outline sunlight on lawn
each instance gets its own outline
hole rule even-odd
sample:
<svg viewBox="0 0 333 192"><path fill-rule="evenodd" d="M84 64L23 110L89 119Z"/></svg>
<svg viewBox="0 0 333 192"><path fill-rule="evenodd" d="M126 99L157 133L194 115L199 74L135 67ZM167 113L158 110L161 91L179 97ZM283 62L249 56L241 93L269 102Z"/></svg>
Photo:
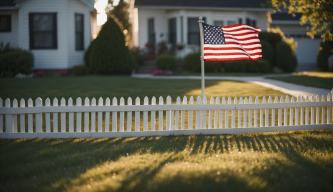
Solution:
<svg viewBox="0 0 333 192"><path fill-rule="evenodd" d="M295 75L300 76L308 76L313 77L328 78L333 78L333 72L297 72L299 73L295 73Z"/></svg>
<svg viewBox="0 0 333 192"><path fill-rule="evenodd" d="M269 88L268 88L251 83L232 81L218 81L214 84L206 87L205 92L206 96L276 96L287 95L283 93ZM201 94L201 89L199 88L188 91L185 95L195 95L197 96Z"/></svg>

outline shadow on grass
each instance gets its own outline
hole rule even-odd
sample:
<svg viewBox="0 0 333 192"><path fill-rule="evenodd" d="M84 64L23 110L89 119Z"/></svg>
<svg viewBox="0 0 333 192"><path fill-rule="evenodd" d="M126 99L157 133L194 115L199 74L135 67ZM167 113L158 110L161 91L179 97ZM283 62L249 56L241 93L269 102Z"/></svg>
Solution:
<svg viewBox="0 0 333 192"><path fill-rule="evenodd" d="M332 132L304 132L306 133L278 134L198 136L156 137L101 139L56 139L0 140L0 191L79 191L84 188L75 188L75 185L85 185L93 180L97 182L105 182L110 184L99 184L104 186L91 191L224 191L333 191L333 185L333 136ZM192 171L184 173L180 172L176 169L168 172L161 178L157 175L176 163L182 169L184 161L197 164L201 169L194 167ZM216 162L207 163L210 157L214 157L221 154L225 158L218 160L218 164L234 165L229 162L241 164L239 166L221 169L214 167ZM123 178L119 180L113 185L114 180L108 180L115 174L123 173ZM91 175L90 170L98 168L100 166L104 175L96 171ZM254 161L261 161L259 168ZM147 156L147 159L141 160L141 156ZM247 170L253 163L254 168ZM278 158L273 154L279 154ZM237 171L244 169L248 171Z"/></svg>

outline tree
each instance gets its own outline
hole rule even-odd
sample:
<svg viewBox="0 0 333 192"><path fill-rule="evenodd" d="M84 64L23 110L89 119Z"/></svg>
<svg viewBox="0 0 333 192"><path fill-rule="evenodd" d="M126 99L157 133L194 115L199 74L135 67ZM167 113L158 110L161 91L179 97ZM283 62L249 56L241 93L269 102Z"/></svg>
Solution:
<svg viewBox="0 0 333 192"><path fill-rule="evenodd" d="M131 30L131 25L129 15L129 9L130 5L129 5L128 1L124 0L119 0L119 2L117 5L113 6L113 0L109 0L109 4L111 8L110 8L108 12L109 14L110 15L117 19L121 25L121 26L126 37L126 42L129 42L131 38L130 33L131 35L132 28Z"/></svg>
<svg viewBox="0 0 333 192"><path fill-rule="evenodd" d="M283 9L287 9L290 14L294 14L299 13L301 14L300 25L309 24L311 30L306 34L313 38L316 35L321 35L321 38L326 41L332 41L333 39L332 27L333 23L333 0L272 0L272 4L274 8L278 10Z"/></svg>
<svg viewBox="0 0 333 192"><path fill-rule="evenodd" d="M130 74L133 68L130 53L125 44L124 34L123 34L119 25L112 17L109 17L107 21L103 26L97 37L91 44L87 51L85 56L85 60L86 64L91 72L101 74Z"/></svg>

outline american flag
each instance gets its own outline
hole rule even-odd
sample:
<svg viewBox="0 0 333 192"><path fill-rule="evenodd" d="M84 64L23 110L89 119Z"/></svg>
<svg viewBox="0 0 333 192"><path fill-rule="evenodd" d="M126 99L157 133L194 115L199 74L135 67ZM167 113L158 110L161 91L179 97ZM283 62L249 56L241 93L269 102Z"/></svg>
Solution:
<svg viewBox="0 0 333 192"><path fill-rule="evenodd" d="M204 41L204 61L218 61L241 60L258 60L262 58L262 53L260 41L258 36L260 29L243 24L239 24L231 25L223 27L210 25L203 23Z"/></svg>

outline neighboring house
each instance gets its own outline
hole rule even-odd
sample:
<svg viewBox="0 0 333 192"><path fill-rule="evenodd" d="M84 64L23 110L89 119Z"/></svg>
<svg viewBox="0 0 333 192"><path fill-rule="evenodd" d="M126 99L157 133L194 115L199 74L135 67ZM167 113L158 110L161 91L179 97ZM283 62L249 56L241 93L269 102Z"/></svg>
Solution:
<svg viewBox="0 0 333 192"><path fill-rule="evenodd" d="M173 0L135 0L134 9L132 13L133 33L133 45L141 48L145 47L147 43L154 44L163 41L167 42L173 46L181 45L187 48L194 49L198 48L199 42L199 36L198 17L202 16L208 24L219 25L229 25L239 23L251 25L265 30L269 27L268 17L271 10L267 4L267 0L189 0L185 1Z"/></svg>
<svg viewBox="0 0 333 192"><path fill-rule="evenodd" d="M83 64L83 60L84 50L89 46L92 36L93 24L95 19L94 8L94 0L0 0L0 43L9 43L11 47L17 47L31 51L34 56L34 69L49 70L65 70L71 67L79 64Z"/></svg>
<svg viewBox="0 0 333 192"><path fill-rule="evenodd" d="M307 36L305 32L309 31L309 26L301 26L299 23L300 16L299 14L292 16L285 12L281 12L272 14L272 20L271 27L279 27L284 33L288 37L294 38L297 43L296 55L299 63L298 68L300 70L311 70L316 69L316 62L317 56L320 46L320 38L318 37L312 39Z"/></svg>

